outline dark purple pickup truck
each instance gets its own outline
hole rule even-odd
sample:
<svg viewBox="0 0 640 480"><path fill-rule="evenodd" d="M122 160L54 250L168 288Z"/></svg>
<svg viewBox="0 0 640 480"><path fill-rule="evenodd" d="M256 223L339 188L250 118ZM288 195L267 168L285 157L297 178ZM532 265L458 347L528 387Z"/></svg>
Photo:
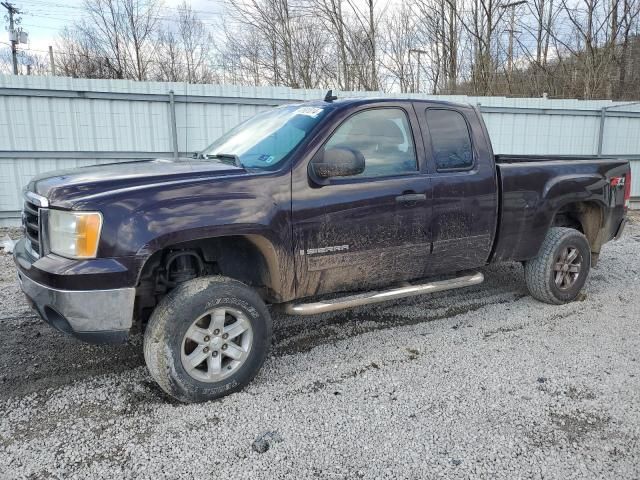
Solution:
<svg viewBox="0 0 640 480"><path fill-rule="evenodd" d="M165 392L185 402L209 400L237 390L247 384L262 366L270 346L272 327L268 305L294 315L307 315L481 283L484 275L473 270L493 262L523 261L525 280L533 298L558 305L576 298L605 243L622 235L631 184L629 162L611 159L494 155L481 115L475 107L432 101L381 99L334 100L329 97L324 101L282 106L261 113L239 125L192 158L152 160L87 167L38 176L26 186L23 219L26 237L17 244L14 255L22 288L44 320L59 330L92 342L123 342L133 329L144 331L144 355L150 372Z"/></svg>

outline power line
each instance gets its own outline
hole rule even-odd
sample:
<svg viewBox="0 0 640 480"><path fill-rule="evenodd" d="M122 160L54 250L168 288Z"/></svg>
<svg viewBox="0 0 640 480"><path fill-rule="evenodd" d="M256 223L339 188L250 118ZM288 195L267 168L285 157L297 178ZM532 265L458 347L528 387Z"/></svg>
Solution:
<svg viewBox="0 0 640 480"><path fill-rule="evenodd" d="M60 9L76 10L86 12L86 8L83 6L66 4L55 2L51 2L40 0L31 0L30 3L37 7L46 7ZM226 13L221 11L194 9L189 7L189 10L194 13L223 17L225 17ZM182 7L171 7L162 5L157 8L161 10L177 12L182 11Z"/></svg>

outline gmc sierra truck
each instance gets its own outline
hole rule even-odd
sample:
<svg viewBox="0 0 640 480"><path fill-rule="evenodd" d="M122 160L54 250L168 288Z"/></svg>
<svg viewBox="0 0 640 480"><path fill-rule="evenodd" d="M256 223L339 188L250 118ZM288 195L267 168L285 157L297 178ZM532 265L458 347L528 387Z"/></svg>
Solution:
<svg viewBox="0 0 640 480"><path fill-rule="evenodd" d="M313 314L477 284L484 280L478 268L494 262L515 261L524 263L524 280L533 298L557 305L575 300L605 243L620 236L625 224L631 184L629 163L618 159L495 155L478 108L445 102L395 99L352 99L336 101L330 95L323 101L287 105L262 112L237 126L192 158L162 159L92 166L37 176L25 187L23 220L25 236L15 247L14 256L22 289L39 315L54 328L90 342L123 342L132 331L144 331L144 356L151 375L168 394L184 402L207 401L238 390L253 379L267 357L272 335L271 307L296 315Z"/></svg>

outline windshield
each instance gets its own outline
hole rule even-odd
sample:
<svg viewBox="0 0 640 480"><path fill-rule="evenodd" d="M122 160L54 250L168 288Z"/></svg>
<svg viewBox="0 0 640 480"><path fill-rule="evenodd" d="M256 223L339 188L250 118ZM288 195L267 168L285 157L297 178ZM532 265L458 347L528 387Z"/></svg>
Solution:
<svg viewBox="0 0 640 480"><path fill-rule="evenodd" d="M229 131L200 153L202 158L234 163L245 168L272 168L280 163L307 135L326 113L327 109L321 107L297 105L289 105L261 112Z"/></svg>

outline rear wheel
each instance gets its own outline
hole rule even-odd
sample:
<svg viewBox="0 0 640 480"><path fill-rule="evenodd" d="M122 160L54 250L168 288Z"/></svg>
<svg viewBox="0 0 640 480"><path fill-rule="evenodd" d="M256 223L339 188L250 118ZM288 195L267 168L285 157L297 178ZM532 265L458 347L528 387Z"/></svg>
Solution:
<svg viewBox="0 0 640 480"><path fill-rule="evenodd" d="M144 357L151 375L165 392L182 402L199 402L214 399L241 389L251 381L264 363L271 342L271 318L265 305L256 292L240 282L222 277L202 277L183 283L163 299L153 312L146 330L144 340Z"/></svg>
<svg viewBox="0 0 640 480"><path fill-rule="evenodd" d="M575 229L560 227L553 227L549 230L537 257L525 262L525 280L531 295L535 298L546 303L557 304L567 303L575 299L586 282L590 269L590 248L589 243L585 236Z"/></svg>

